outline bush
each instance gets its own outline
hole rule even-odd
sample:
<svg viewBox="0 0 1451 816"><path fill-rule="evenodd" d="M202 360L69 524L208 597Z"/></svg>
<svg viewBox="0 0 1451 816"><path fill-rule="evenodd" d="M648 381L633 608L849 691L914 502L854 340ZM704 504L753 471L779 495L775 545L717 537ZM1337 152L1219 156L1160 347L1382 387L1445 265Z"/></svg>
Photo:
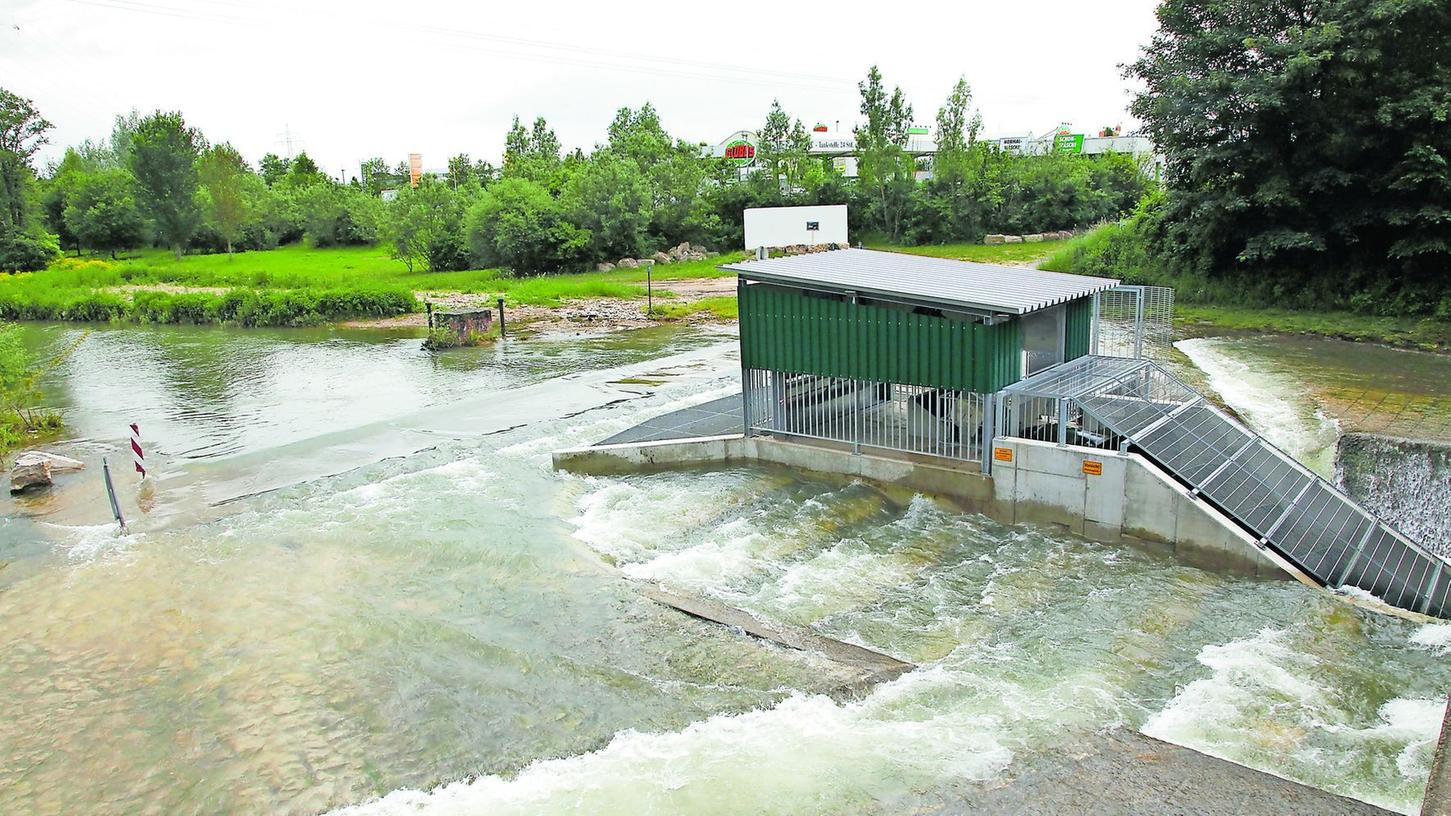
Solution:
<svg viewBox="0 0 1451 816"><path fill-rule="evenodd" d="M476 261L485 266L501 266L519 276L578 268L584 261L591 234L567 221L560 203L542 186L524 179L507 179L490 187L469 210L465 219L469 241Z"/></svg>
<svg viewBox="0 0 1451 816"><path fill-rule="evenodd" d="M59 255L59 246L56 238L48 233L34 234L10 231L0 232L0 271L11 273L39 271L46 268L49 263Z"/></svg>

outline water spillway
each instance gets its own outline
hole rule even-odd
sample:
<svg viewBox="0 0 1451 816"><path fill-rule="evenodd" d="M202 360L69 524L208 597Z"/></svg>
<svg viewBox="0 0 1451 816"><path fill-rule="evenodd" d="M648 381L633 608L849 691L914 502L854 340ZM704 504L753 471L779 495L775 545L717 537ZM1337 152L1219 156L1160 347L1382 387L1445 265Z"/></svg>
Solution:
<svg viewBox="0 0 1451 816"><path fill-rule="evenodd" d="M1131 446L1256 537L1260 546L1271 549L1328 588L1362 590L1400 609L1442 617L1451 616L1451 570L1445 570L1445 560L1398 531L1260 436L1226 414L1154 361L1088 356L1047 371L1006 389L1012 395L1069 402L1088 435L1121 446Z"/></svg>

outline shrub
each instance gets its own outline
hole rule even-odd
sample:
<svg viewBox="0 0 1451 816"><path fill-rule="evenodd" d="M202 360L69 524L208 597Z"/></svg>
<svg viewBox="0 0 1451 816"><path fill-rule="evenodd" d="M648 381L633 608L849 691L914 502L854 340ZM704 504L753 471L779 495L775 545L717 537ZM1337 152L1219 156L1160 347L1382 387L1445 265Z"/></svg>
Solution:
<svg viewBox="0 0 1451 816"><path fill-rule="evenodd" d="M46 268L49 263L59 255L59 246L56 238L48 233L34 234L11 231L0 231L0 271L12 273L38 271Z"/></svg>

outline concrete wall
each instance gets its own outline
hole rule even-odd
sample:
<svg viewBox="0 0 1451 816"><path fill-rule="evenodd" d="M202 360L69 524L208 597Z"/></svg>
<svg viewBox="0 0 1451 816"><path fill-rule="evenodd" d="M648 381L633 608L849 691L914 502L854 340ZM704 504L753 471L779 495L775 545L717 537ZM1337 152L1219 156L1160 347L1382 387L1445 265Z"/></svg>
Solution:
<svg viewBox="0 0 1451 816"><path fill-rule="evenodd" d="M975 463L951 463L937 458L854 454L849 446L734 435L654 443L610 445L555 452L555 468L594 474L630 472L646 469L739 462L768 462L806 470L854 476L955 500L971 510L1010 524L1056 524L1091 540L1164 548L1183 562L1200 567L1268 578L1296 578L1314 586L1289 563L1258 547L1254 539L1218 511L1193 497L1187 490L1139 455L1012 438L997 438L992 476L983 475Z"/></svg>
<svg viewBox="0 0 1451 816"><path fill-rule="evenodd" d="M1011 523L1055 523L1091 540L1147 542L1168 547L1181 562L1203 567L1265 577L1288 577L1280 560L1256 545L1255 539L1213 508L1192 496L1189 491L1139 455L1013 438L994 439L993 485L997 505Z"/></svg>

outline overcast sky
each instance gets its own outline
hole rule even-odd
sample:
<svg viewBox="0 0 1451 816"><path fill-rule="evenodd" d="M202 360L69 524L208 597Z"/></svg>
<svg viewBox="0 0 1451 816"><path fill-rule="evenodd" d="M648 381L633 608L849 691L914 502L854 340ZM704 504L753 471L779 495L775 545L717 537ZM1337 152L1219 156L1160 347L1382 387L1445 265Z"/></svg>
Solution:
<svg viewBox="0 0 1451 816"><path fill-rule="evenodd" d="M759 127L773 97L809 127L819 121L849 129L859 111L856 84L872 63L913 102L917 122L928 126L957 76L966 75L989 134L1040 133L1066 121L1087 132L1109 124L1134 124L1126 111L1130 91L1117 66L1132 59L1154 30L1154 0L1035 0L935 3L759 2L517 2L309 0L3 0L0 4L0 85L31 99L55 126L44 160L57 158L65 145L106 135L117 112L177 108L212 141L229 141L254 162L266 151L286 153L285 132L333 175L375 154L395 162L420 151L426 167L439 167L458 151L497 162L511 117L545 116L567 147L595 145L618 107L652 101L672 135L715 143L735 130Z"/></svg>

